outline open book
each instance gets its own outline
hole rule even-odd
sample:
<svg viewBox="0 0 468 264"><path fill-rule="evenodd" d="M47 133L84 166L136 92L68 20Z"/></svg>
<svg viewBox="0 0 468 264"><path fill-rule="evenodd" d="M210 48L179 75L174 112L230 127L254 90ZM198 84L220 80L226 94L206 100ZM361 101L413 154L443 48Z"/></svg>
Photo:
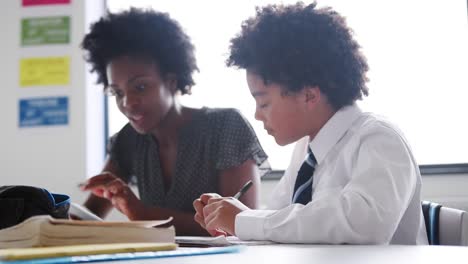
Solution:
<svg viewBox="0 0 468 264"><path fill-rule="evenodd" d="M114 243L150 242L175 243L175 231L173 227L156 227L170 222L172 218L166 220L150 221L123 221L119 222L109 221L85 221L61 219L55 219L46 215L32 217L17 225L0 230L0 248L18 248L44 246L58 246L88 244Z"/></svg>
<svg viewBox="0 0 468 264"><path fill-rule="evenodd" d="M103 221L103 219L102 219L87 209L87 208L76 203L70 202L69 214L72 215L77 218L82 220L97 221Z"/></svg>

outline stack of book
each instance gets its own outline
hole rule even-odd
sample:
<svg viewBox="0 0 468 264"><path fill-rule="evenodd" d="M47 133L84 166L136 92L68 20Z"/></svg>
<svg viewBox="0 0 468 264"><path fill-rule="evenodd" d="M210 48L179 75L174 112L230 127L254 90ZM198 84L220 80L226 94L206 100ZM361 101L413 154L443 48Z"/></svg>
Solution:
<svg viewBox="0 0 468 264"><path fill-rule="evenodd" d="M164 220L150 221L85 221L79 220L57 219L44 215L29 218L16 226L14 226L0 230L0 248L19 248L45 246L56 246L71 245L94 244L117 243L148 242L171 243L175 243L175 231L173 227L157 227L171 222L171 219Z"/></svg>

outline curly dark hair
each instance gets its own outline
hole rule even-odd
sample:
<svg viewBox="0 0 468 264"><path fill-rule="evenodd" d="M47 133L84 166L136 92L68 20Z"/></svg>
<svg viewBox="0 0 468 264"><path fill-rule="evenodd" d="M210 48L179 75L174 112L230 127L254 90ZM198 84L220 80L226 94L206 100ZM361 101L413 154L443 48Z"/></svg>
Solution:
<svg viewBox="0 0 468 264"><path fill-rule="evenodd" d="M285 87L285 92L298 92L306 86L317 86L327 97L331 105L336 109L350 104L368 94L366 71L368 67L366 59L360 50L360 46L352 37L353 32L347 25L345 19L335 11L330 8L324 8L318 9L315 2L306 6L302 2L292 5L269 5L262 8L256 7L256 16L243 21L241 32L231 40L230 54L226 62L227 66L234 66L252 71L262 77L265 83L278 83Z"/></svg>
<svg viewBox="0 0 468 264"><path fill-rule="evenodd" d="M86 34L80 46L86 51L85 60L92 65L92 72L97 72L98 76L97 82L103 84L106 88L108 85L108 80L106 74L106 68L110 61L121 56L133 56L139 58L148 59L158 65L163 77L168 73L175 74L177 79L177 87L183 94L190 93L191 88L195 83L192 77L193 72L198 70L194 53L195 48L191 42L190 38L183 30L177 21L171 19L167 13L163 13L152 10L147 10L132 8L130 10L119 13L111 13L91 25L90 32Z"/></svg>

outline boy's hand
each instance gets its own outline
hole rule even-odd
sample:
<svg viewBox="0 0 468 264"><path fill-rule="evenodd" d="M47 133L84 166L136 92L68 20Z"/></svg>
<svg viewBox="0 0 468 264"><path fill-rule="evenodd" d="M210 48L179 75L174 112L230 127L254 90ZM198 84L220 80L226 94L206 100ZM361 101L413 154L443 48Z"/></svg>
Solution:
<svg viewBox="0 0 468 264"><path fill-rule="evenodd" d="M206 204L203 203L200 198L194 201L193 204L194 207L196 212L194 218L195 221L208 231L211 236L217 236L222 235L224 236L228 235L223 231L219 230L214 230L206 229L205 224L203 209ZM203 194L214 198L220 198L221 196L217 194L213 193L209 194Z"/></svg>
<svg viewBox="0 0 468 264"><path fill-rule="evenodd" d="M144 214L144 205L135 195L127 184L119 178L109 172L104 172L89 179L85 184L80 186L81 190L85 191L89 190L96 196L108 199L113 205L117 209L124 214L131 220L137 220L142 218L140 216Z"/></svg>
<svg viewBox="0 0 468 264"><path fill-rule="evenodd" d="M196 216L195 220L211 233L210 230L222 230L226 232L231 235L235 235L235 218L237 214L249 208L236 199L229 197L220 197L219 195L207 194L203 194L199 199L195 200L204 205L202 208L197 202L197 208L196 209L198 217ZM202 211L200 214L200 209Z"/></svg>

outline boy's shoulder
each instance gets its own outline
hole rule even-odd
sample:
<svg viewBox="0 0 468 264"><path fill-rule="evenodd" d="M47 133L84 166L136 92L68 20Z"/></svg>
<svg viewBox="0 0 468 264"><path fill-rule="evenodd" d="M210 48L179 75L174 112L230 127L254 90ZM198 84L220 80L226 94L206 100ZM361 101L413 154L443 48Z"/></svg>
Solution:
<svg viewBox="0 0 468 264"><path fill-rule="evenodd" d="M375 136L381 135L387 137L397 137L401 138L406 141L404 134L397 124L390 120L388 117L368 112L364 112L360 118L357 121L355 128L358 132L357 133L360 137Z"/></svg>

